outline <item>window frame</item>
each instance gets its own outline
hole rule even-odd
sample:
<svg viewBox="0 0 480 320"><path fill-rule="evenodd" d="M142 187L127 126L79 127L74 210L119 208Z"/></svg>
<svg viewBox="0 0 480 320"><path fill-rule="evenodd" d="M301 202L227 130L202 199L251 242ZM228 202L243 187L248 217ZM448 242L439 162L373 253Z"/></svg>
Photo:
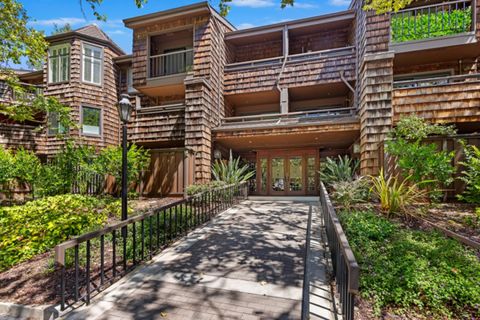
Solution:
<svg viewBox="0 0 480 320"><path fill-rule="evenodd" d="M82 83L99 86L103 86L104 66L104 47L86 42L82 42L81 51L81 79ZM91 66L91 81L85 79L85 60L86 56L84 50L89 47L92 51L100 49L100 66L99 70L100 74L98 83L93 81L94 77L94 63L93 63L95 59L93 55L89 57L92 59Z"/></svg>
<svg viewBox="0 0 480 320"><path fill-rule="evenodd" d="M80 108L80 131L82 136L90 137L99 138L103 137L103 109L100 107L88 105L82 105ZM84 110L85 108L98 110L100 112L99 123L99 134L87 133L84 132L84 127L83 129L84 123Z"/></svg>
<svg viewBox="0 0 480 320"><path fill-rule="evenodd" d="M69 129L62 126L58 118L58 114L54 112L48 112L47 115L47 136L51 137L68 133ZM50 127L51 121L51 117L52 117L55 116L55 120L57 124L55 128Z"/></svg>
<svg viewBox="0 0 480 320"><path fill-rule="evenodd" d="M61 44L53 45L48 48L47 71L47 84L56 84L69 83L71 76L70 72L71 62L71 43L63 43ZM60 59L61 55L54 56L60 60L58 60L58 68L57 81L53 81L53 75L51 67L52 67L52 60L51 51L55 49L58 50L62 49L67 47L68 51L67 66L67 71L66 75L67 79L63 79L59 80L61 74L61 63Z"/></svg>

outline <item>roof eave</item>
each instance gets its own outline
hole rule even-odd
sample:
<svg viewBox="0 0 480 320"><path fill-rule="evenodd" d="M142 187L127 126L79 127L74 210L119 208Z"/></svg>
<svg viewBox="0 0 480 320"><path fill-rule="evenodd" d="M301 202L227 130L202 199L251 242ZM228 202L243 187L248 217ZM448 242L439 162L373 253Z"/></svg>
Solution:
<svg viewBox="0 0 480 320"><path fill-rule="evenodd" d="M116 53L120 55L124 55L126 54L117 44L112 41L109 41L90 36L74 31L69 31L71 32L67 32L55 35L49 36L45 38L50 44L73 38L79 38L108 46L113 49Z"/></svg>

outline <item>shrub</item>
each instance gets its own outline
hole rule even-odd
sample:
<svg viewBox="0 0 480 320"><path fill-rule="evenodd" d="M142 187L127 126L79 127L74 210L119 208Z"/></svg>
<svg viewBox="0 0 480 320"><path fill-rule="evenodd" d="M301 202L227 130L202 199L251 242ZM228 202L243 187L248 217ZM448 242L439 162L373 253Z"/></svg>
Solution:
<svg viewBox="0 0 480 320"><path fill-rule="evenodd" d="M480 204L480 149L475 146L464 146L465 157L465 161L460 163L466 168L462 172L461 180L465 182L465 190L462 195L458 195L458 199L471 203Z"/></svg>
<svg viewBox="0 0 480 320"><path fill-rule="evenodd" d="M122 175L122 150L121 146L110 146L102 150L101 150L95 162L95 171L104 175L108 174L114 177L117 183L117 188L121 187ZM142 172L148 168L150 158L148 151L134 144L129 146L127 158L127 171L128 175L127 180L129 185L132 183L136 183L140 180Z"/></svg>
<svg viewBox="0 0 480 320"><path fill-rule="evenodd" d="M90 231L103 225L107 219L107 214L101 210L103 202L97 198L78 195L59 195L29 202L24 205L0 208L0 271L50 249L55 245L75 235Z"/></svg>
<svg viewBox="0 0 480 320"><path fill-rule="evenodd" d="M241 165L240 161L240 157L234 159L230 150L230 156L229 161L217 160L212 166L212 174L215 180L223 182L226 184L238 184L247 181L254 176L254 171L251 171L248 164Z"/></svg>
<svg viewBox="0 0 480 320"><path fill-rule="evenodd" d="M394 309L398 314L407 311L419 311L429 319L454 318L474 319L480 316L480 292L478 288L478 279L480 279L480 263L474 252L464 247L455 240L446 238L439 233L431 231L416 231L403 228L371 212L356 212L340 213L340 219L360 267L360 294L373 302L376 312L379 314L383 308Z"/></svg>
<svg viewBox="0 0 480 320"><path fill-rule="evenodd" d="M360 163L356 160L350 158L346 155L343 157L339 155L337 159L333 158L327 157L325 161L321 166L320 177L321 181L328 186L332 186L333 183L337 182L346 181L350 181L354 180L357 171Z"/></svg>
<svg viewBox="0 0 480 320"><path fill-rule="evenodd" d="M433 199L438 198L441 194L442 186L446 186L453 182L453 175L455 172L455 168L452 164L452 160L454 156L454 152L439 151L435 144L426 144L422 140L433 134L448 135L456 134L453 127L427 123L425 120L416 116L409 116L401 119L395 129L391 132L390 136L394 140L388 140L386 144L386 151L397 158L398 165L402 170L402 175L409 176L412 182L421 183L421 188L429 190L429 196Z"/></svg>
<svg viewBox="0 0 480 320"><path fill-rule="evenodd" d="M379 201L382 212L388 215L403 213L407 213L406 208L407 206L420 201L425 200L428 194L425 190L420 190L418 184L409 181L411 177L408 177L401 182L399 181L398 177L390 177L387 179L384 174L383 170L381 170L379 176L375 177L371 176L371 182L372 184L371 191L374 197Z"/></svg>
<svg viewBox="0 0 480 320"><path fill-rule="evenodd" d="M38 180L41 168L41 164L39 159L34 152L30 151L21 148L17 150L14 156L14 176L17 181L22 184L26 184L32 191L33 189L34 183Z"/></svg>
<svg viewBox="0 0 480 320"><path fill-rule="evenodd" d="M331 195L332 199L347 209L350 209L353 204L362 203L366 202L370 196L370 192L368 182L365 178L361 178L356 180L350 181L344 181L334 182L332 186L332 190Z"/></svg>
<svg viewBox="0 0 480 320"><path fill-rule="evenodd" d="M4 146L0 145L0 187L5 186L3 185L7 184L13 180L14 176L13 163L14 165L14 158L11 152L3 147Z"/></svg>
<svg viewBox="0 0 480 320"><path fill-rule="evenodd" d="M208 191L212 189L221 187L226 185L227 184L221 181L212 181L212 182L205 184L195 184L191 185L186 188L187 195L191 196L194 195Z"/></svg>
<svg viewBox="0 0 480 320"><path fill-rule="evenodd" d="M391 26L392 34L392 42L402 42L450 35L470 31L472 20L472 11L471 7L463 9L461 8L447 12L443 11L427 13L423 13L415 15L404 15L400 14L392 16Z"/></svg>

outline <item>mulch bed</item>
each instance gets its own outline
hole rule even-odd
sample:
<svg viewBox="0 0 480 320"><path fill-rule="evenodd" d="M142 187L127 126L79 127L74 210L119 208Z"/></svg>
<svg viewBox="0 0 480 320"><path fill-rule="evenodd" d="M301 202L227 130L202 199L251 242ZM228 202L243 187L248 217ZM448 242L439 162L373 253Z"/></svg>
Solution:
<svg viewBox="0 0 480 320"><path fill-rule="evenodd" d="M22 263L18 264L7 270L0 273L0 301L29 305L52 305L60 302L60 297L58 296L60 280L60 272L56 272L54 268L54 256L53 251L38 255L31 259ZM134 208L135 212L144 212L151 208L162 206L179 200L179 198L163 198L159 199L142 199L130 201ZM109 219L110 224L119 220ZM106 262L106 268L111 267L111 262L109 267ZM108 250L105 251L107 256ZM94 265L91 269L95 269Z"/></svg>

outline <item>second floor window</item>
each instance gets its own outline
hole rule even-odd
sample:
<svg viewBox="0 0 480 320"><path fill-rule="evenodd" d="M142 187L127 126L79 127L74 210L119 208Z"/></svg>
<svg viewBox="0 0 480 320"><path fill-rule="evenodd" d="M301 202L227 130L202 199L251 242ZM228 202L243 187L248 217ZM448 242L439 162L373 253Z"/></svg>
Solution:
<svg viewBox="0 0 480 320"><path fill-rule="evenodd" d="M84 44L83 47L82 64L83 62L83 74L82 78L83 82L91 83L100 85L102 82L102 66L103 52L102 48L86 44Z"/></svg>
<svg viewBox="0 0 480 320"><path fill-rule="evenodd" d="M53 112L48 114L48 135L66 134L67 130L64 126L63 126L59 120L58 114Z"/></svg>
<svg viewBox="0 0 480 320"><path fill-rule="evenodd" d="M48 78L48 82L50 83L67 82L69 79L70 55L70 45L68 44L54 46L49 48L49 56L48 61L49 67Z"/></svg>

